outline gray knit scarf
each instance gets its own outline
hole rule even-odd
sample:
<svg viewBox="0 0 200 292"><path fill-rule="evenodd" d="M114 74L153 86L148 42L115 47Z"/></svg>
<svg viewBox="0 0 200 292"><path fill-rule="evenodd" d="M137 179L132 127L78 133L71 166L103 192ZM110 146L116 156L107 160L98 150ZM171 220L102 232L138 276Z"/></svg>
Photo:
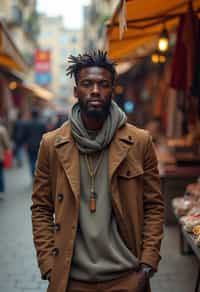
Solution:
<svg viewBox="0 0 200 292"><path fill-rule="evenodd" d="M71 124L72 134L76 142L78 148L80 152L86 153L90 153L100 151L104 149L108 145L109 145L117 129L123 126L127 122L127 118L125 114L118 106L113 100L111 103L110 112L102 127L98 132L95 139L92 140L83 124L80 113L80 106L77 102L72 108L69 118Z"/></svg>

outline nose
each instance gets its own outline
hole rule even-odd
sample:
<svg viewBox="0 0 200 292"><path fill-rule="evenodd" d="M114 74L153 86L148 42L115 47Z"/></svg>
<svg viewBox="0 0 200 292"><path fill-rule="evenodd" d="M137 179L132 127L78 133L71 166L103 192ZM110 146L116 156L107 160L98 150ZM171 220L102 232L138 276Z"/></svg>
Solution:
<svg viewBox="0 0 200 292"><path fill-rule="evenodd" d="M99 94L100 93L99 89L99 85L96 83L95 82L92 88L92 94Z"/></svg>

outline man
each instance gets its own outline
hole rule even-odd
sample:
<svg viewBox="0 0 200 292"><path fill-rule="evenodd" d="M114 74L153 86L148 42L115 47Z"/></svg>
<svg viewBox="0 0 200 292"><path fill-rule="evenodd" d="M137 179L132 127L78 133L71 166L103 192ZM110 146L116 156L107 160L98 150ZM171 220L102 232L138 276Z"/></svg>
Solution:
<svg viewBox="0 0 200 292"><path fill-rule="evenodd" d="M22 167L23 163L23 153L22 149L24 141L24 136L23 138L24 132L24 122L21 111L20 113L19 111L18 116L14 124L12 132L12 139L14 143L14 154L16 162L17 167Z"/></svg>
<svg viewBox="0 0 200 292"><path fill-rule="evenodd" d="M49 279L48 292L98 291L103 292L129 291L134 292L149 291L149 277L156 271L160 257L159 252L162 235L163 213L163 202L160 191L157 163L153 148L151 139L146 131L137 128L127 123L126 115L112 100L116 75L114 63L107 59L106 53L100 51L90 54L85 54L70 58L71 65L67 70L67 74L75 77L76 85L74 89L74 94L78 101L73 107L68 122L58 129L45 135L42 140L38 157L33 194L32 216L34 240L37 252L39 266L44 279Z"/></svg>
<svg viewBox="0 0 200 292"><path fill-rule="evenodd" d="M0 118L0 199L1 201L4 197L5 187L4 170L4 159L5 151L9 150L11 146L10 143L10 139L7 131Z"/></svg>
<svg viewBox="0 0 200 292"><path fill-rule="evenodd" d="M38 110L37 109L33 109L31 113L31 120L26 122L24 126L24 130L23 139L25 143L27 151L29 162L31 174L32 178L34 178L35 165L37 158L37 156L41 139L43 134L46 132L46 128L44 123L43 122L40 118L40 114Z"/></svg>

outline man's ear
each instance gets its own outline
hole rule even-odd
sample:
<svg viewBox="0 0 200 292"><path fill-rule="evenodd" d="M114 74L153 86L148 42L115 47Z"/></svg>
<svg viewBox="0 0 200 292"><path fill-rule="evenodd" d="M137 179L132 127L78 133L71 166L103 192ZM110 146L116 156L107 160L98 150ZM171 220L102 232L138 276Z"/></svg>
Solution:
<svg viewBox="0 0 200 292"><path fill-rule="evenodd" d="M77 98L78 98L77 91L77 86L74 86L74 97Z"/></svg>

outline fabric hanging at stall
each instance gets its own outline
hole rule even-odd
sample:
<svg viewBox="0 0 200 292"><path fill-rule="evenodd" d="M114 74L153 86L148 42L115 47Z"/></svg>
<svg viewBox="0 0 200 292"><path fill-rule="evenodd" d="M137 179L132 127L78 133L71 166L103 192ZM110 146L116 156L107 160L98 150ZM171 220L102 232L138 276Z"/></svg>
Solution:
<svg viewBox="0 0 200 292"><path fill-rule="evenodd" d="M200 117L200 53L199 55L200 49L200 21L198 21L197 37L196 50L195 58L194 75L192 87L192 95L197 97L197 111L199 119Z"/></svg>
<svg viewBox="0 0 200 292"><path fill-rule="evenodd" d="M198 29L198 17L194 12L190 3L188 11L185 15L181 16L177 32L177 40L175 49L174 54L172 68L171 87L177 90L177 104L178 109L183 112L183 117L184 119L183 124L189 123L196 124L197 122L197 113L195 105L195 98L192 94L192 87L194 76L195 59L196 53L196 49ZM183 92L186 94L182 95L182 93ZM178 92L182 92L180 95ZM181 98L178 97L181 96Z"/></svg>
<svg viewBox="0 0 200 292"><path fill-rule="evenodd" d="M124 33L127 29L126 14L126 2L127 1L123 0L122 4L122 8L120 13L119 16L119 37L121 41L122 38Z"/></svg>
<svg viewBox="0 0 200 292"><path fill-rule="evenodd" d="M186 92L186 82L187 76L186 78L187 66L187 50L182 38L183 34L184 24L184 16L181 16L177 30L176 44L172 64L171 80L170 84L171 88L176 90L172 90L169 92L168 103L167 129L167 137L178 137L180 133L176 133L174 126L175 119L179 114L180 118L179 121L181 124L181 135L184 131L184 114L186 111L185 94L182 94L181 100L179 97L179 92ZM182 113L181 117L179 113Z"/></svg>
<svg viewBox="0 0 200 292"><path fill-rule="evenodd" d="M177 29L177 33L176 44L174 53L172 66L171 87L177 90L186 90L186 78L187 64L186 59L187 51L184 43L182 39L184 24L184 17L183 15L180 19L179 25Z"/></svg>

